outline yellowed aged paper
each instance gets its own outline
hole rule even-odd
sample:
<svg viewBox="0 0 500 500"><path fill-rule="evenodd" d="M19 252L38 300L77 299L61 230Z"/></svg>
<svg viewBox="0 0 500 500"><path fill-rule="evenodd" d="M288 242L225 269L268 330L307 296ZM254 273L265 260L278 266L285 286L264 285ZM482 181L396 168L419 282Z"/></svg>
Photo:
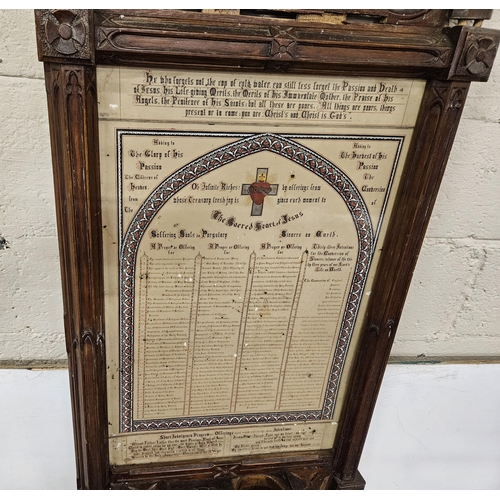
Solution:
<svg viewBox="0 0 500 500"><path fill-rule="evenodd" d="M386 80L327 77L163 71L159 69L99 68L99 99L106 289L106 325L111 462L117 464L154 462L332 448L350 357L383 242L385 229L423 91L423 82L411 80Z"/></svg>

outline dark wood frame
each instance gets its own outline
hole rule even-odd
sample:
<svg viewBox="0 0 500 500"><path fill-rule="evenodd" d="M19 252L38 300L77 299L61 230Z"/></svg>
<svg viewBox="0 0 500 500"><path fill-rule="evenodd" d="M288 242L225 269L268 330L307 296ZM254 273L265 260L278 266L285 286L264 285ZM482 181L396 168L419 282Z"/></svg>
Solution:
<svg viewBox="0 0 500 500"><path fill-rule="evenodd" d="M128 488L174 488L359 489L365 486L357 467L402 309L471 81L487 81L499 44L500 32L481 28L481 20L491 17L491 11L474 10L358 11L258 11L221 13L141 10L128 11L36 10L39 59L44 62L53 161L64 305L65 328L71 383L78 489ZM102 241L101 232L96 64L211 69L215 70L283 72L291 73L422 78L428 81L388 232L386 246L375 281L349 385L349 394L333 450L291 454L164 465L110 467L108 456Z"/></svg>

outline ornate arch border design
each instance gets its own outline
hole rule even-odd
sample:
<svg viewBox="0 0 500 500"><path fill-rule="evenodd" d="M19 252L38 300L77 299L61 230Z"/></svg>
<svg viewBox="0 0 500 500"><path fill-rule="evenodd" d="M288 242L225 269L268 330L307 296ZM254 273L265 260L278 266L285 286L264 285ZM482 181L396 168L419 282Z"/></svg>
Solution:
<svg viewBox="0 0 500 500"><path fill-rule="evenodd" d="M326 420L332 418L338 389L338 385L374 250L375 238L369 213L361 195L351 180L335 165L315 152L283 136L267 133L247 137L216 149L187 164L164 180L149 196L133 218L123 238L119 256L120 332L120 378L119 382L120 402L120 432L126 432L204 427L215 425L232 425L287 422L311 420ZM204 175L244 157L265 151L283 156L319 176L341 196L351 214L358 236L358 252L352 280L335 350L322 410L316 411L275 412L150 420L133 421L133 345L135 266L139 244L147 228L158 212L178 191Z"/></svg>

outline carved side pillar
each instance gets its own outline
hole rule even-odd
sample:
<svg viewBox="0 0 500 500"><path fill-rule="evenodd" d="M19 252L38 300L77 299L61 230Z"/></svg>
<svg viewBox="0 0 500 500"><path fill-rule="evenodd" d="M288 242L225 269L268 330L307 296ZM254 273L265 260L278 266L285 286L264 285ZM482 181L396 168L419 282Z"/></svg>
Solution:
<svg viewBox="0 0 500 500"><path fill-rule="evenodd" d="M103 304L103 272L100 266L102 250L100 200L97 103L95 67L92 62L90 15L87 11L36 11L36 20L40 27L39 46L40 58L44 61L51 141L64 304L65 328L72 398L77 468L77 485L79 489L101 489L107 487L107 422L105 380L105 358ZM89 406L88 401L98 401Z"/></svg>

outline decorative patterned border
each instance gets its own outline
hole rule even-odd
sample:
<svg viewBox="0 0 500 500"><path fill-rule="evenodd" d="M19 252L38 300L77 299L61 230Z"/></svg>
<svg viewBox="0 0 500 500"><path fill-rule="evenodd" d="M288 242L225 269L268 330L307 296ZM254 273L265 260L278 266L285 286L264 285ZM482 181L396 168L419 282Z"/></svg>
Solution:
<svg viewBox="0 0 500 500"><path fill-rule="evenodd" d="M249 136L217 149L189 163L168 177L153 191L134 216L124 236L120 251L120 428L120 432L126 432L197 427L318 420L327 420L332 418L338 390L338 385L367 277L378 233L374 235L368 210L358 190L344 172L322 156L284 136L264 133ZM337 191L350 211L358 236L358 255L338 338L322 411L273 412L254 414L222 415L199 417L133 421L133 356L134 292L135 268L137 253L141 239L147 228L158 212L179 190L203 176L238 159L264 151L275 153L288 159L316 174ZM398 137L378 137L379 139L400 141L384 203L384 211L404 138ZM130 130L118 131L118 158L120 163L121 135L135 133ZM346 138L354 136L335 136L335 138ZM218 134L225 137L233 134ZM193 133L184 133L188 135L197 135ZM208 136L217 134L199 134ZM363 136L372 139L377 137Z"/></svg>

